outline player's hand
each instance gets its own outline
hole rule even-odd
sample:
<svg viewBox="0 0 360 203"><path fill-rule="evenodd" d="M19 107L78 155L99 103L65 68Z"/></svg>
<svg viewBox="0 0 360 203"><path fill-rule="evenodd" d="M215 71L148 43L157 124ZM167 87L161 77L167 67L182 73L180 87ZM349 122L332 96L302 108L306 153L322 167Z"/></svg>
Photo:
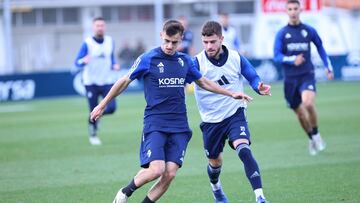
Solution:
<svg viewBox="0 0 360 203"><path fill-rule="evenodd" d="M90 56L88 55L86 55L86 56L82 58L84 64L88 64L90 60Z"/></svg>
<svg viewBox="0 0 360 203"><path fill-rule="evenodd" d="M105 109L106 108L99 105L97 105L92 111L90 114L90 117L91 121L96 121L102 116Z"/></svg>
<svg viewBox="0 0 360 203"><path fill-rule="evenodd" d="M114 64L112 67L113 70L118 71L120 70L120 65L118 64Z"/></svg>
<svg viewBox="0 0 360 203"><path fill-rule="evenodd" d="M334 76L333 71L331 71L328 69L326 69L326 72L328 80L333 80L334 78Z"/></svg>
<svg viewBox="0 0 360 203"><path fill-rule="evenodd" d="M234 99L243 99L247 101L247 102L251 102L253 99L253 98L245 94L240 92L235 92L237 93L233 93L232 96Z"/></svg>
<svg viewBox="0 0 360 203"><path fill-rule="evenodd" d="M305 62L305 59L302 52L301 54L297 55L295 59L294 64L296 66L298 66Z"/></svg>
<svg viewBox="0 0 360 203"><path fill-rule="evenodd" d="M258 87L259 93L262 95L267 95L271 96L271 91L270 93L271 86L263 83L264 82L261 82Z"/></svg>

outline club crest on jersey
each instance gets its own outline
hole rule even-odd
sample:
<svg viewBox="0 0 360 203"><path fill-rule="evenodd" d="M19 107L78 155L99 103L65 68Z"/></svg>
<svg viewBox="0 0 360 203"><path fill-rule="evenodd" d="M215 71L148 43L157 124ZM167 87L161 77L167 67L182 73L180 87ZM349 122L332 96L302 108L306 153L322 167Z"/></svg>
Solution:
<svg viewBox="0 0 360 203"><path fill-rule="evenodd" d="M184 64L184 61L180 58L178 58L178 62L183 68Z"/></svg>
<svg viewBox="0 0 360 203"><path fill-rule="evenodd" d="M162 73L164 73L164 65L161 61L157 66L159 68L159 72Z"/></svg>
<svg viewBox="0 0 360 203"><path fill-rule="evenodd" d="M308 35L308 32L307 31L303 29L302 31L301 29L301 33L304 38Z"/></svg>

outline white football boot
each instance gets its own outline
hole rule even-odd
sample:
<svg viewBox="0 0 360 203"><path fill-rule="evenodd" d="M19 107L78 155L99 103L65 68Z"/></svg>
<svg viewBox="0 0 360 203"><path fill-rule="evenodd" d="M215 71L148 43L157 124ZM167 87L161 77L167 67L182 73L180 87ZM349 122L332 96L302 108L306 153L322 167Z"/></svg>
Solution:
<svg viewBox="0 0 360 203"><path fill-rule="evenodd" d="M116 195L114 201L113 199L113 203L127 203L128 198L122 191L123 188L121 188Z"/></svg>
<svg viewBox="0 0 360 203"><path fill-rule="evenodd" d="M326 144L322 138L320 134L321 133L317 133L317 134L312 136L313 139L315 143L315 148L316 146L317 151L322 151L326 148Z"/></svg>
<svg viewBox="0 0 360 203"><path fill-rule="evenodd" d="M89 139L90 144L94 146L97 146L102 144L100 139L96 136L90 136Z"/></svg>
<svg viewBox="0 0 360 203"><path fill-rule="evenodd" d="M315 142L315 140L309 140L309 153L311 156L315 156L317 154L317 150Z"/></svg>

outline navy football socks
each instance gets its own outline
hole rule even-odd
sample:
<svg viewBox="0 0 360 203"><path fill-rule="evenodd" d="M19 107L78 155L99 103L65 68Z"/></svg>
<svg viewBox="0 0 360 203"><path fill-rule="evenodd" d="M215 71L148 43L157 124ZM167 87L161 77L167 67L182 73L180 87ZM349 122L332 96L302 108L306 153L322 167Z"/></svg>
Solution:
<svg viewBox="0 0 360 203"><path fill-rule="evenodd" d="M236 150L238 154L238 155L242 162L243 162L246 175L248 179L252 186L253 190L260 188L262 188L262 184L260 174L259 168L256 161L255 160L252 155L250 148L248 144L241 144L236 147Z"/></svg>
<svg viewBox="0 0 360 203"><path fill-rule="evenodd" d="M217 167L214 167L209 164L208 165L207 170L210 181L212 184L216 184L218 182L221 170L221 166Z"/></svg>
<svg viewBox="0 0 360 203"><path fill-rule="evenodd" d="M318 134L318 127L316 126L314 127L313 127L312 131L312 135L314 135Z"/></svg>
<svg viewBox="0 0 360 203"><path fill-rule="evenodd" d="M135 185L134 180L133 178L132 180L129 184L129 185L123 188L122 191L125 195L126 193L126 196L130 197L135 190L139 188Z"/></svg>
<svg viewBox="0 0 360 203"><path fill-rule="evenodd" d="M150 200L148 196L146 196L144 200L143 199L142 203L156 203L154 201Z"/></svg>

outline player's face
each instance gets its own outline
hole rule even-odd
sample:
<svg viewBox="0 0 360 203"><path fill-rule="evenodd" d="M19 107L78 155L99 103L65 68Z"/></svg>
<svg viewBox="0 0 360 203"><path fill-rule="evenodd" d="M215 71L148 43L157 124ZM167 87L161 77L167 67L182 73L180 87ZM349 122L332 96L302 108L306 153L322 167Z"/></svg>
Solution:
<svg viewBox="0 0 360 203"><path fill-rule="evenodd" d="M299 23L300 21L300 16L299 18L301 10L301 9L299 4L295 3L290 3L286 5L286 11L289 17L289 22L290 24L295 25Z"/></svg>
<svg viewBox="0 0 360 203"><path fill-rule="evenodd" d="M172 55L175 54L176 51L178 46L181 42L182 36L178 33L170 37L171 36L166 35L166 33L165 32L161 32L160 35L163 42L161 47L163 52L168 55Z"/></svg>
<svg viewBox="0 0 360 203"><path fill-rule="evenodd" d="M105 22L102 20L98 20L94 22L93 25L93 29L96 37L102 38L104 36L105 28Z"/></svg>
<svg viewBox="0 0 360 203"><path fill-rule="evenodd" d="M221 48L223 40L223 36L219 36L215 34L214 34L210 36L202 36L202 43L205 50L208 56L212 58L216 58L219 55Z"/></svg>

